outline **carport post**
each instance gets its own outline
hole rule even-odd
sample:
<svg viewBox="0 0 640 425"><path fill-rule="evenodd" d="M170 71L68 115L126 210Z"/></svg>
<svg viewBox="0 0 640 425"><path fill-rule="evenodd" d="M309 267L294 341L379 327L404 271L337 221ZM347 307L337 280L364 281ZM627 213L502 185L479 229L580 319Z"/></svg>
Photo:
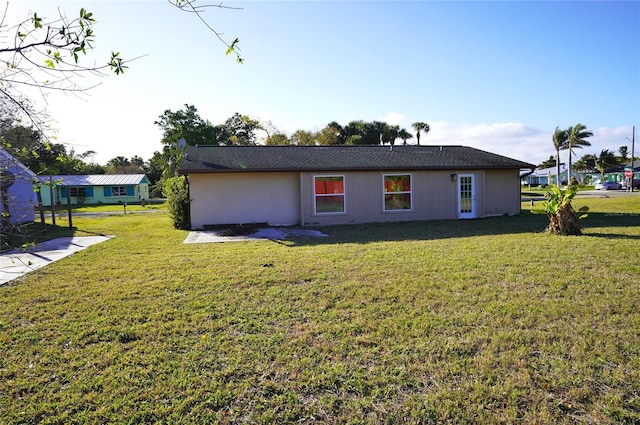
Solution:
<svg viewBox="0 0 640 425"><path fill-rule="evenodd" d="M71 203L70 189L68 186L67 191L67 199L68 219L69 223L68 227L71 228L72 228L72 222Z"/></svg>
<svg viewBox="0 0 640 425"><path fill-rule="evenodd" d="M55 209L54 189L53 182L53 177L49 175L49 180L50 200L51 207L52 221L52 225L56 226Z"/></svg>
<svg viewBox="0 0 640 425"><path fill-rule="evenodd" d="M46 234L46 227L44 210L42 200L42 195L40 190L39 190L35 193L37 193L38 211L39 209L40 218L43 230L43 233Z"/></svg>

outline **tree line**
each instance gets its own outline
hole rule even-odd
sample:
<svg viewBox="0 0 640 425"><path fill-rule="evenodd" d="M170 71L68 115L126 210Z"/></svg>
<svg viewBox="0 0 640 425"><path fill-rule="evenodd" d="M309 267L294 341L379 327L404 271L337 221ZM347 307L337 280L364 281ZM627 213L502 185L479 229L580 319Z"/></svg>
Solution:
<svg viewBox="0 0 640 425"><path fill-rule="evenodd" d="M155 123L162 131L162 150L154 152L152 159L154 164L161 164L163 180L176 175L185 150L179 145L182 139L187 146L204 145L235 146L251 146L260 143L267 145L327 146L336 145L370 145L387 144L394 145L399 139L404 144L415 137L407 129L381 121L354 120L343 126L335 121L330 122L321 129L316 131L299 129L289 135L275 127L271 122L264 122L236 112L223 123L215 125L200 116L196 107L185 103L184 108L176 111L166 110ZM416 143L420 144L421 133L425 135L431 130L427 122L415 122L411 125L415 133Z"/></svg>
<svg viewBox="0 0 640 425"><path fill-rule="evenodd" d="M318 131L298 130L289 136L275 127L271 122L265 122L236 112L224 122L215 125L200 116L196 106L185 104L183 109L175 111L165 110L154 123L162 130L161 149L156 151L147 161L137 155L130 158L120 156L110 159L105 165L94 162L95 151L77 152L74 148L47 138L37 126L30 125L8 113L0 113L0 146L38 175L117 174L146 174L150 180L154 195L160 196L165 180L176 175L184 150L179 140L184 140L186 145L252 146L261 143L268 145L324 145L395 144L399 139L405 145L415 136L404 128L381 121L352 121L343 126L333 120ZM425 135L430 131L429 123L417 122L412 125L419 145L421 133Z"/></svg>
<svg viewBox="0 0 640 425"><path fill-rule="evenodd" d="M260 135L264 136L261 141L266 145L357 145L394 144L401 139L404 145L415 136L406 129L380 121L372 121L354 120L343 126L333 120L319 131L298 130L289 136L269 122L262 122L249 116L236 113L221 124L215 125L199 116L196 106L185 104L184 109L176 111L166 110L155 123L163 130L162 144L169 147L176 146L180 139L184 139L188 145L257 145ZM430 128L429 123L417 122L411 125L416 133L416 141L420 145L420 133L428 134Z"/></svg>

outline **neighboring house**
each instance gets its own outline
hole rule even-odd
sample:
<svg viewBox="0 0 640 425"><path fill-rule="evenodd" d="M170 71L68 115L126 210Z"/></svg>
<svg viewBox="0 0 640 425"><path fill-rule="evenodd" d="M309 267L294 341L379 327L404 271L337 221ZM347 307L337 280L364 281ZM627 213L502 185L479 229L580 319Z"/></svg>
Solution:
<svg viewBox="0 0 640 425"><path fill-rule="evenodd" d="M188 148L179 171L189 179L191 226L195 230L223 224L264 223L271 225L327 225L374 222L472 218L516 214L520 212L520 169L534 170L534 165L464 146L357 146L197 146Z"/></svg>
<svg viewBox="0 0 640 425"><path fill-rule="evenodd" d="M634 164L633 170L632 168L632 162L630 161L626 163L614 166L610 168L605 171L604 181L611 181L618 182L622 183L626 181L625 170L632 169L633 171L633 179L637 179L640 178L640 160L635 160L633 166ZM599 173L593 177L598 181L601 179L601 175Z"/></svg>
<svg viewBox="0 0 640 425"><path fill-rule="evenodd" d="M552 183L563 182L567 182L567 168L565 164L561 163L560 166L560 177L558 180L557 174L557 170L556 166L542 169L537 169L532 173L528 174L522 178L522 184L535 186L542 185L551 185Z"/></svg>
<svg viewBox="0 0 640 425"><path fill-rule="evenodd" d="M0 148L0 169L1 173L0 184L0 192L2 199L0 203L0 214L3 214L3 220L0 220L3 224L7 222L5 214L9 214L9 218L8 222L15 225L33 222L35 217L33 200L34 196L33 182L35 177L34 173L11 155Z"/></svg>
<svg viewBox="0 0 640 425"><path fill-rule="evenodd" d="M139 202L142 198L149 199L149 181L145 174L125 174L111 175L105 174L103 175L68 175L38 176L38 184L41 193L43 205L50 206L52 198L57 205L67 205L67 196L70 196L71 204L115 204L127 202Z"/></svg>

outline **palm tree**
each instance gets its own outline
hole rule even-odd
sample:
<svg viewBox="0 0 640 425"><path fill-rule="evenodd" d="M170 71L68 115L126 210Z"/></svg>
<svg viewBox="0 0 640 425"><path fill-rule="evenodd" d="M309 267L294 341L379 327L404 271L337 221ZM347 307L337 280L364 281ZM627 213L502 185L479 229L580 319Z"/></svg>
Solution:
<svg viewBox="0 0 640 425"><path fill-rule="evenodd" d="M377 121L373 121L372 123L373 131L377 134L378 142L379 144L383 144L383 134L388 126L389 125L385 122Z"/></svg>
<svg viewBox="0 0 640 425"><path fill-rule="evenodd" d="M405 145L407 144L407 140L413 138L413 135L403 128L398 133L398 137L403 140L403 144Z"/></svg>
<svg viewBox="0 0 640 425"><path fill-rule="evenodd" d="M418 146L420 143L420 132L422 131L426 134L430 131L430 127L428 123L422 122L415 122L412 124L412 128L416 131L416 137Z"/></svg>
<svg viewBox="0 0 640 425"><path fill-rule="evenodd" d="M356 121L351 121L345 126L343 130L344 138L343 144L351 145L356 144L360 144L362 138L365 133L365 129L366 125L364 121L360 120L354 120Z"/></svg>
<svg viewBox="0 0 640 425"><path fill-rule="evenodd" d="M592 154L585 154L578 160L573 164L573 167L576 172L588 173L592 173L598 170L595 163L597 156Z"/></svg>
<svg viewBox="0 0 640 425"><path fill-rule="evenodd" d="M620 158L619 162L622 164L623 164L629 160L628 153L628 147L626 146L620 146L619 148Z"/></svg>
<svg viewBox="0 0 640 425"><path fill-rule="evenodd" d="M601 175L601 181L605 180L604 179L606 169L607 169L617 164L617 159L614 152L609 151L607 148L601 151L600 155L595 157L595 164L596 168L600 171Z"/></svg>
<svg viewBox="0 0 640 425"><path fill-rule="evenodd" d="M566 149L568 136L568 130L562 130L557 126L553 135L553 144L556 151L556 172L557 180L555 184L560 185L560 150Z"/></svg>
<svg viewBox="0 0 640 425"><path fill-rule="evenodd" d="M538 169L542 169L551 168L555 166L556 164L556 159L552 154L548 159L544 161L537 166Z"/></svg>
<svg viewBox="0 0 640 425"><path fill-rule="evenodd" d="M326 125L325 129L327 129L327 134L333 134L334 136L331 141L330 139L328 144L336 144L341 145L345 143L346 139L344 132L344 128L340 124L335 121L332 121Z"/></svg>
<svg viewBox="0 0 640 425"><path fill-rule="evenodd" d="M567 148L569 152L568 171L567 181L570 185L571 180L572 164L572 152L573 148L581 148L585 146L591 146L591 144L586 138L593 136L593 133L586 128L583 124L579 123L574 126L569 128L567 131L568 133Z"/></svg>
<svg viewBox="0 0 640 425"><path fill-rule="evenodd" d="M399 130L399 126L397 125L390 125L386 124L386 126L381 135L381 140L382 144L390 143L389 144L394 146L395 142L395 141L398 137Z"/></svg>

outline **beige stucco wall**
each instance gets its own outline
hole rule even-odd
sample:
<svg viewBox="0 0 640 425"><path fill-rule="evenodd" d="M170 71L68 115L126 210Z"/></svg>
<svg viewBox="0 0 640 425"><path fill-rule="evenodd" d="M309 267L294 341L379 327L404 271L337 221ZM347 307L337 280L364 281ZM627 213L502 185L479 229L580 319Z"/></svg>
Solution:
<svg viewBox="0 0 640 425"><path fill-rule="evenodd" d="M191 203L191 228L200 230L204 225L215 224L267 223L271 225L295 225L300 221L299 182L299 173L275 172L273 173L234 173L190 174L189 179Z"/></svg>
<svg viewBox="0 0 640 425"><path fill-rule="evenodd" d="M454 179L451 171L413 171L318 173L296 172L193 174L189 176L190 185L192 229L199 229L208 224L267 223L271 225L326 225L374 222L458 219L458 190L457 175L472 174L475 180L475 200L476 218L499 215L520 213L520 191L518 170L456 170ZM314 176L325 176L330 175L345 175L346 212L337 214L315 214L314 209L314 195L313 186ZM412 178L412 210L384 211L382 186L384 174L410 174Z"/></svg>
<svg viewBox="0 0 640 425"><path fill-rule="evenodd" d="M519 214L521 207L521 200L519 170L485 170L486 189L485 194L486 198L484 216L488 217L508 214L509 215Z"/></svg>

